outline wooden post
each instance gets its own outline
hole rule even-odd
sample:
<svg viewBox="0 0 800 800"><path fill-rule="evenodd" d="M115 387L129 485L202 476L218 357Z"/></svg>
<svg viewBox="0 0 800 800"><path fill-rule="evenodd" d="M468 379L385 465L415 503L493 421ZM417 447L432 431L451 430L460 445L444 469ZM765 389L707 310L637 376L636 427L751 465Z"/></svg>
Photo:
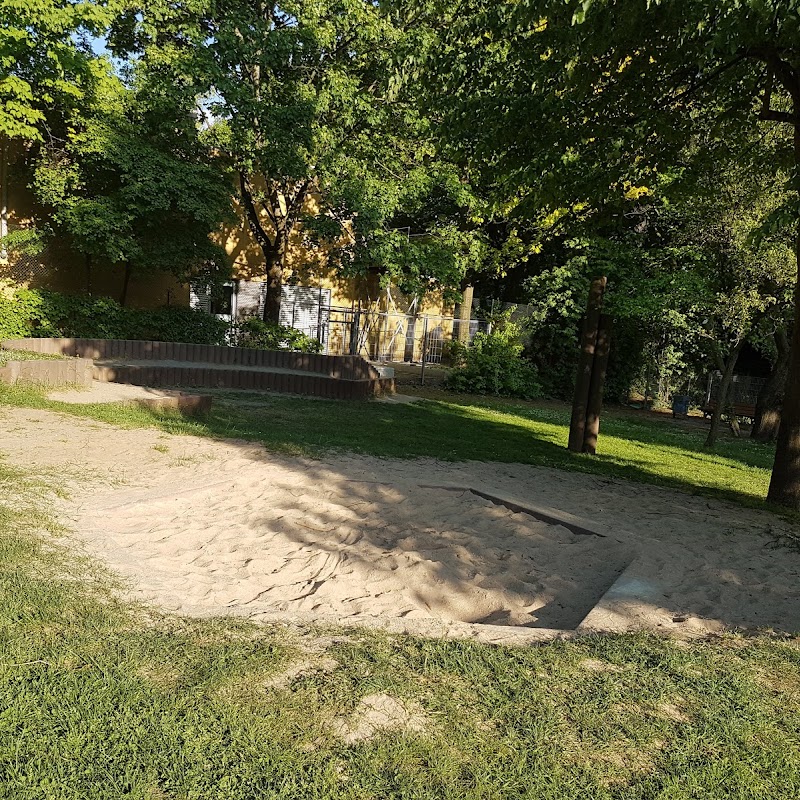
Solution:
<svg viewBox="0 0 800 800"><path fill-rule="evenodd" d="M420 382L424 387L425 369L427 357L427 351L428 317L425 315L424 320L423 336L422 345L422 360L420 378Z"/></svg>
<svg viewBox="0 0 800 800"><path fill-rule="evenodd" d="M349 353L352 355L359 355L360 316L360 305L354 312L351 325L350 338Z"/></svg>
<svg viewBox="0 0 800 800"><path fill-rule="evenodd" d="M600 314L592 371L586 411L586 418L583 447L583 452L594 455L596 451L597 440L599 432L600 416L603 399L603 391L609 357L612 322L608 315Z"/></svg>
<svg viewBox="0 0 800 800"><path fill-rule="evenodd" d="M593 280L590 289L586 315L584 321L581 343L581 350L575 387L568 445L568 449L574 452L583 452L584 446L587 408L597 340L601 306L607 280L605 276Z"/></svg>
<svg viewBox="0 0 800 800"><path fill-rule="evenodd" d="M124 307L126 306L129 286L131 277L131 267L130 262L125 261L124 270L123 284L120 297L119 304Z"/></svg>
<svg viewBox="0 0 800 800"><path fill-rule="evenodd" d="M469 332L474 290L473 286L465 286L462 295L462 300L459 309L459 318L458 341L463 344L468 344L469 340Z"/></svg>

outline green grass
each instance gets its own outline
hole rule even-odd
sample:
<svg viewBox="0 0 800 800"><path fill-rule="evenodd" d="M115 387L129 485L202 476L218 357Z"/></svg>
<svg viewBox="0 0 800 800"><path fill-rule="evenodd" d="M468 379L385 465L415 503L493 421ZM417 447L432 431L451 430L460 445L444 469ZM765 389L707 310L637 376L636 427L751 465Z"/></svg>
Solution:
<svg viewBox="0 0 800 800"><path fill-rule="evenodd" d="M702 425L683 427L629 412L606 411L603 418L597 456L567 452L569 409L563 406L439 395L414 405L392 405L375 402L353 402L256 395L247 400L233 393L217 393L211 415L205 420L192 420L131 406L111 405L70 405L48 401L33 389L0 389L0 403L47 408L125 426L155 426L168 432L259 441L271 450L295 454L316 455L335 449L388 457L429 457L454 461L473 460L522 463L605 475L693 492L700 492L751 505L764 505L774 451L772 447L745 439L723 438L713 454L703 449L706 430Z"/></svg>
<svg viewBox="0 0 800 800"><path fill-rule="evenodd" d="M24 350L4 349L0 348L0 367L6 366L9 361L49 360L62 360L67 357L56 354L44 354Z"/></svg>
<svg viewBox="0 0 800 800"><path fill-rule="evenodd" d="M279 629L226 620L194 621L158 616L115 600L113 581L93 564L73 556L46 510L53 487L0 464L0 798L18 800L189 800L254 800L258 798L345 798L355 800L394 798L535 798L565 800L731 798L751 799L800 797L800 639L731 636L683 645L649 636L613 636L518 649L360 633L321 638L312 631L301 640L320 651L306 656L312 667L282 687L271 682L298 654L298 641ZM334 721L354 713L362 697L383 692L421 711L423 731L386 733L350 746L336 736ZM327 671L312 668L323 657L334 660Z"/></svg>

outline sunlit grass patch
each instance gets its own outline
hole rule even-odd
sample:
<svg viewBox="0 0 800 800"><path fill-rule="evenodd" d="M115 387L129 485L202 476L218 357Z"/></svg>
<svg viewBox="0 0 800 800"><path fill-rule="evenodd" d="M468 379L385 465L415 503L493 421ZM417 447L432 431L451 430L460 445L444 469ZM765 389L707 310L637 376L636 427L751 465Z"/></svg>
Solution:
<svg viewBox="0 0 800 800"><path fill-rule="evenodd" d="M767 491L774 448L745 439L722 439L714 453L703 449L704 427L683 428L664 421L608 410L603 417L597 456L567 452L569 407L445 395L411 405L391 405L378 402L335 401L284 396L223 392L215 398L211 413L202 419L188 418L175 411L156 411L125 403L81 405L53 402L33 388L0 386L0 404L48 409L128 428L151 426L168 433L258 441L272 451L293 455L317 456L336 450L399 458L428 457L452 461L471 460L531 464L643 482L690 492L700 492L751 505L762 505Z"/></svg>

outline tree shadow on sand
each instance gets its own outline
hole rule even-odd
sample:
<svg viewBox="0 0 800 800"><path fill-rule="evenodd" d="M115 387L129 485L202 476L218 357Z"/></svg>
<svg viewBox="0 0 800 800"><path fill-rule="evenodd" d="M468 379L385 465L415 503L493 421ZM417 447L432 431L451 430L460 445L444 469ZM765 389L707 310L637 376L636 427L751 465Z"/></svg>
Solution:
<svg viewBox="0 0 800 800"><path fill-rule="evenodd" d="M651 491L643 487L628 503L623 532L604 538L578 535L464 493L420 488L413 462L368 461L373 481L364 481L363 464L353 457L320 461L279 457L241 441L225 443L241 451L248 464L215 487L201 486L170 500L171 487L158 504L149 500L124 510L135 548L154 548L162 536L175 536L184 553L174 561L142 558L139 580L148 581L158 570L178 595L201 583L208 591L209 613L301 613L324 617L366 614L526 627L574 629L644 546L663 591L652 603L663 613L712 619L729 628L771 627L791 632L800 629L800 553L770 550L765 537L724 534L724 519L704 542L693 540L682 547L676 537L653 540L663 522L652 510L656 501L678 521L690 512L654 491L648 509L637 513L637 495ZM607 492L590 480L583 502L607 503ZM224 591L227 601L215 604L214 595ZM501 481L488 464L486 476ZM574 485L581 477L567 475Z"/></svg>

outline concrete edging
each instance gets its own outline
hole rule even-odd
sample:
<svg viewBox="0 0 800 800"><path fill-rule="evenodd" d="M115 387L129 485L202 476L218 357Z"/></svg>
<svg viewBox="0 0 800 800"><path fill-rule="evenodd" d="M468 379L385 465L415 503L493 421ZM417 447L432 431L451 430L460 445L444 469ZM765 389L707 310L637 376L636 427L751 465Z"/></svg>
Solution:
<svg viewBox="0 0 800 800"><path fill-rule="evenodd" d="M56 354L108 362L94 366L94 380L155 387L185 387L264 390L337 399L363 400L395 391L394 378L382 376L380 371L360 356L338 356L210 345L132 340L30 338L2 341L0 347L46 354Z"/></svg>
<svg viewBox="0 0 800 800"><path fill-rule="evenodd" d="M549 524L560 525L577 534L584 535L589 535L606 538L608 533L581 517L550 507L542 506L525 501L520 501L508 495L502 494L495 491L491 492L473 487L448 484L420 484L420 488L438 489L448 491L468 491L497 505L501 505L516 513L525 513Z"/></svg>
<svg viewBox="0 0 800 800"><path fill-rule="evenodd" d="M78 358L67 358L69 359L15 360L9 361L5 367L0 368L0 383L11 385L19 383L27 383L40 385L48 387L56 387L68 385L75 385L82 388L91 388L93 363L90 359Z"/></svg>

